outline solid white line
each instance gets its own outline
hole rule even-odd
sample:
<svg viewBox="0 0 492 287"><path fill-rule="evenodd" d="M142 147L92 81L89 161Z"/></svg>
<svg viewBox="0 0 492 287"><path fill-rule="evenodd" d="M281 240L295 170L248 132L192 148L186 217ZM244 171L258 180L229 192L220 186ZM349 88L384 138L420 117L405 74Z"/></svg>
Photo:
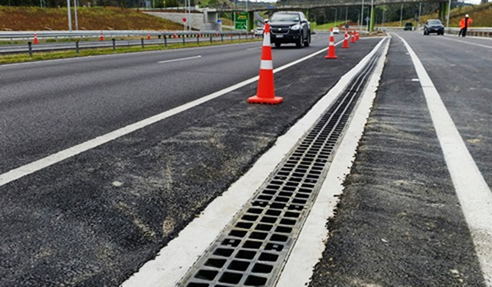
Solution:
<svg viewBox="0 0 492 287"><path fill-rule="evenodd" d="M438 92L420 60L408 43L401 37L397 35L403 42L409 52L421 83L430 113L455 189L471 233L484 278L486 286L492 286L492 193L465 144L445 106Z"/></svg>
<svg viewBox="0 0 492 287"><path fill-rule="evenodd" d="M270 173L282 160L297 142L298 140L317 120L344 90L357 73L362 69L364 65L360 63L341 78L333 88L301 119L284 135L278 138L273 147L260 157L253 167L234 183L221 196L216 198L204 211L181 231L178 236L159 252L156 258L143 265L139 271L122 284L122 287L166 287L175 286L197 260L213 242L234 216L267 178ZM326 51L327 48L323 49L302 59L308 58ZM279 69L289 68L285 66Z"/></svg>
<svg viewBox="0 0 492 287"><path fill-rule="evenodd" d="M204 103L230 92L254 82L258 80L259 76L256 76L227 88L167 111L114 131L61 151L23 166L14 169L0 175L0 186L4 185L57 163L86 151L111 141L157 122ZM317 55L327 50L327 47L317 52L283 66L274 70L274 73L281 71Z"/></svg>
<svg viewBox="0 0 492 287"><path fill-rule="evenodd" d="M441 39L445 39L447 40L461 43L465 44L472 45L485 48L492 49L492 46L489 46L475 43L463 41L462 40L458 40L445 37Z"/></svg>
<svg viewBox="0 0 492 287"><path fill-rule="evenodd" d="M199 56L195 56L183 58L174 59L170 60L167 60L156 62L160 64L164 63L168 63L182 61L190 60L195 59L201 58L201 55L197 55Z"/></svg>
<svg viewBox="0 0 492 287"><path fill-rule="evenodd" d="M328 236L328 231L326 227L326 223L330 217L334 217L334 211L338 202L339 196L343 192L344 188L343 183L345 178L350 172L351 167L354 161L359 141L363 134L365 125L369 116L383 70L389 44L388 40L384 51L369 81L346 132L343 137L342 141L337 149L326 178L323 183L320 191L304 225L279 279L276 287L288 287L307 286L312 275L314 267L322 256ZM382 44L382 39L379 44L363 59L359 65L363 66L368 62L370 57L377 51Z"/></svg>

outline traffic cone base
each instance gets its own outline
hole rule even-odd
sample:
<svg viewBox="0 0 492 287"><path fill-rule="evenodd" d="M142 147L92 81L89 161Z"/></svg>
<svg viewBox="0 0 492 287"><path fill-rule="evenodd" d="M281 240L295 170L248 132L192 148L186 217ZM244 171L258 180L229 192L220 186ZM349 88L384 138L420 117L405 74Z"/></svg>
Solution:
<svg viewBox="0 0 492 287"><path fill-rule="evenodd" d="M259 104L279 104L283 102L283 98L281 97L268 98L264 98L256 96L254 96L249 98L248 99L248 103Z"/></svg>
<svg viewBox="0 0 492 287"><path fill-rule="evenodd" d="M344 40L342 48L349 48L348 39L348 35L347 31L345 31Z"/></svg>

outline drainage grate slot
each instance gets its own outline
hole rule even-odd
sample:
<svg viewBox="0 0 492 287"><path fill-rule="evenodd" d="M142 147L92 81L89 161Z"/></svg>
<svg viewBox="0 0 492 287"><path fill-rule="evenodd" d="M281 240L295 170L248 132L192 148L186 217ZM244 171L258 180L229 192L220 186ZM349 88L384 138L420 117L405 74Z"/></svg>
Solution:
<svg viewBox="0 0 492 287"><path fill-rule="evenodd" d="M233 249L225 249L219 248L218 250L217 248L213 254L216 255L225 257L229 257L234 251Z"/></svg>
<svg viewBox="0 0 492 287"><path fill-rule="evenodd" d="M250 229L253 225L253 223L240 222L239 221L236 225L237 228Z"/></svg>
<svg viewBox="0 0 492 287"><path fill-rule="evenodd" d="M231 262L227 268L227 269L231 270L242 271L246 271L250 263L249 262L241 261L237 261L235 260Z"/></svg>
<svg viewBox="0 0 492 287"><path fill-rule="evenodd" d="M262 224L258 224L255 229L258 230L266 231L270 231L271 230L273 226L271 225Z"/></svg>
<svg viewBox="0 0 492 287"><path fill-rule="evenodd" d="M260 261L266 261L273 262L277 261L277 260L279 256L274 254L268 253L262 253L259 258Z"/></svg>
<svg viewBox="0 0 492 287"><path fill-rule="evenodd" d="M252 232L249 238L254 239L262 240L266 238L268 235L268 233L256 232Z"/></svg>
<svg viewBox="0 0 492 287"><path fill-rule="evenodd" d="M259 249L261 247L262 243L261 241L251 241L250 240L246 241L243 245L243 248L252 249Z"/></svg>
<svg viewBox="0 0 492 287"><path fill-rule="evenodd" d="M241 237L241 238L245 236L247 233L246 231L232 230L229 234L230 236Z"/></svg>
<svg viewBox="0 0 492 287"><path fill-rule="evenodd" d="M236 273L226 272L225 271L219 280L219 282L226 283L235 284L239 283L242 277L242 274Z"/></svg>
<svg viewBox="0 0 492 287"><path fill-rule="evenodd" d="M212 267L219 268L223 267L226 262L226 260L224 259L215 259L211 258L206 261L204 265Z"/></svg>
<svg viewBox="0 0 492 287"><path fill-rule="evenodd" d="M212 280L216 277L215 276L220 272L216 271L204 270L200 270L195 276L195 278L199 279Z"/></svg>
<svg viewBox="0 0 492 287"><path fill-rule="evenodd" d="M248 251L242 250L238 252L235 257L241 259L252 259L256 256L256 252L252 251ZM265 236L266 238L266 235Z"/></svg>
<svg viewBox="0 0 492 287"><path fill-rule="evenodd" d="M322 181L326 177L333 152L350 114L379 55L375 55L347 88L316 123L290 152L282 162L237 215L231 223L190 270L179 285L191 287L274 286L280 271L281 271L321 187Z"/></svg>
<svg viewBox="0 0 492 287"><path fill-rule="evenodd" d="M267 278L254 276L250 275L252 276L248 276L245 282L245 285L248 286L263 286L266 284L267 280Z"/></svg>
<svg viewBox="0 0 492 287"><path fill-rule="evenodd" d="M258 263L253 267L253 268L252 272L257 273L270 273L272 271L273 267L274 266Z"/></svg>

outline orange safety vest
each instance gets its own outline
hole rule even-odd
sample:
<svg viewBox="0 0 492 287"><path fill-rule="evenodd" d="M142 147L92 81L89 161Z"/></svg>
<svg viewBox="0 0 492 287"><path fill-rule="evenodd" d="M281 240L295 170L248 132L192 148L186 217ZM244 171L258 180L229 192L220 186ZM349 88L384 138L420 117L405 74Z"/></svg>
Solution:
<svg viewBox="0 0 492 287"><path fill-rule="evenodd" d="M460 22L460 27L461 29L465 28L465 18L463 18ZM469 17L467 23L466 28L468 28L473 22L474 21L470 18Z"/></svg>

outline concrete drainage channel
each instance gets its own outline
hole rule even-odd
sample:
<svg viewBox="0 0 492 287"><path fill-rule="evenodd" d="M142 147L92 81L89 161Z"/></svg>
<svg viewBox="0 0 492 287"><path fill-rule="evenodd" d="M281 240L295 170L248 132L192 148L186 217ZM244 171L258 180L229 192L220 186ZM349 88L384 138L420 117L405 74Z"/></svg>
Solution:
<svg viewBox="0 0 492 287"><path fill-rule="evenodd" d="M316 198L330 165L332 154L359 96L381 53L379 50L359 74L353 80L330 108L306 134L248 202L183 278L177 286L192 287L274 286L291 251Z"/></svg>

